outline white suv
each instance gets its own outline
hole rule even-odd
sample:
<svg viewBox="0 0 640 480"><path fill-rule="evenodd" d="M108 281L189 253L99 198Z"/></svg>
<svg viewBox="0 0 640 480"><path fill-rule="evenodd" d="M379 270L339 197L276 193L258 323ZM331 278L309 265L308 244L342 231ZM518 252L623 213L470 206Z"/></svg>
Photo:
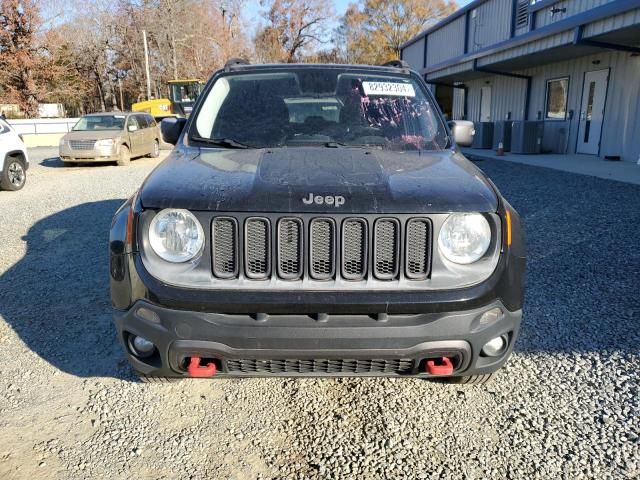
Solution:
<svg viewBox="0 0 640 480"><path fill-rule="evenodd" d="M26 182L26 171L29 165L27 149L22 139L6 121L0 119L0 189L16 191L21 189Z"/></svg>

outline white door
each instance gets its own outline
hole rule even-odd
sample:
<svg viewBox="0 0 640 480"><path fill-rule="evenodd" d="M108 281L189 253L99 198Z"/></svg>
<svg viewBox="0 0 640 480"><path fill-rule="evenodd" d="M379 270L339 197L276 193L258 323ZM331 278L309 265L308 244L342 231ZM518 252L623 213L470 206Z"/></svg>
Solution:
<svg viewBox="0 0 640 480"><path fill-rule="evenodd" d="M491 121L491 86L482 86L480 92L481 96L480 101L480 122L487 122Z"/></svg>
<svg viewBox="0 0 640 480"><path fill-rule="evenodd" d="M577 148L576 149L577 153L581 153L598 155L604 114L609 73L608 69L585 73L580 114Z"/></svg>

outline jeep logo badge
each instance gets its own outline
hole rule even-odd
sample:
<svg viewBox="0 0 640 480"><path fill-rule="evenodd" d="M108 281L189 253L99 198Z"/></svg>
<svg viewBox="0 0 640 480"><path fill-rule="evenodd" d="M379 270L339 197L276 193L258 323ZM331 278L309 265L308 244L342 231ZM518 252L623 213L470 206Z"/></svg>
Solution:
<svg viewBox="0 0 640 480"><path fill-rule="evenodd" d="M315 195L311 192L306 198L302 198L303 203L307 205L313 205L311 204L322 205L332 205L335 207L339 207L345 204L345 198L339 195L335 196L330 195L324 196L319 195Z"/></svg>

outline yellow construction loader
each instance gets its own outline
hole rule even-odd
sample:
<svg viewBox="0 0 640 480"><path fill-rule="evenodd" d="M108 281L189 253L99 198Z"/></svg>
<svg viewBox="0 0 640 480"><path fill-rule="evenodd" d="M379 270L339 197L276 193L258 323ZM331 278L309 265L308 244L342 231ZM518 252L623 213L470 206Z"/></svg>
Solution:
<svg viewBox="0 0 640 480"><path fill-rule="evenodd" d="M168 117L188 117L192 110L196 99L201 92L204 82L197 79L183 79L179 80L170 80L168 83L169 98L153 99L141 102L134 103L132 106L132 112L143 112L151 114L155 118L159 120Z"/></svg>

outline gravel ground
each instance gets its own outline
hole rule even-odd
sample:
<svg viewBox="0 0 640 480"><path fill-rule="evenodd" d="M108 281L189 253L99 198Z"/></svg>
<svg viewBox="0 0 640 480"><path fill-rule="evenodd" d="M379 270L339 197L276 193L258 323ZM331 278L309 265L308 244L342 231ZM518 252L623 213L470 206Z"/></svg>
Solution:
<svg viewBox="0 0 640 480"><path fill-rule="evenodd" d="M523 216L530 248L527 299L522 334L511 359L493 384L475 387L450 386L409 379L263 379L191 380L169 385L141 384L133 377L121 353L111 323L107 276L107 236L111 215L158 161L136 160L130 167L100 166L64 168L50 150L36 150L25 190L16 193L0 192L0 478L198 478L227 479L308 478L615 479L640 478L640 312L639 187L589 177L503 162L479 162Z"/></svg>

